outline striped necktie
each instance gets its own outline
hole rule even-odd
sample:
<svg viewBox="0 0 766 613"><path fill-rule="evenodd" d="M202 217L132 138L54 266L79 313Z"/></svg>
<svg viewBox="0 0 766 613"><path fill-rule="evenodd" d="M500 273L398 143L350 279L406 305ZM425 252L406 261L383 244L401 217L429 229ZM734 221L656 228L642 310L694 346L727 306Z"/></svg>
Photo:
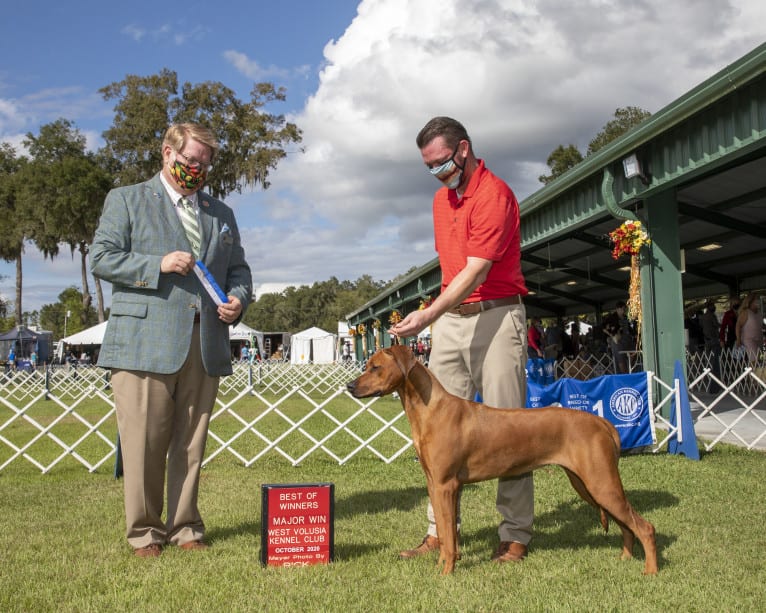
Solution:
<svg viewBox="0 0 766 613"><path fill-rule="evenodd" d="M179 212L181 221L188 239L191 245L193 254L195 258L199 258L200 252L201 240L197 218L192 202L188 198L182 197L179 202Z"/></svg>

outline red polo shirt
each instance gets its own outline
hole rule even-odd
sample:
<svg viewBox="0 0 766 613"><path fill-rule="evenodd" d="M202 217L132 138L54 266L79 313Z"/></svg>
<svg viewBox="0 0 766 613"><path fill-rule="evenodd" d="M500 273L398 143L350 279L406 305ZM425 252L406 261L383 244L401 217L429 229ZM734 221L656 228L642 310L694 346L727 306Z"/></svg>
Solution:
<svg viewBox="0 0 766 613"><path fill-rule="evenodd" d="M435 246L439 256L442 275L441 290L445 289L453 279L466 265L467 257L476 257L494 261L487 278L464 302L471 302L502 298L517 294L524 295L528 293L521 270L520 231L519 207L515 196L509 186L485 167L483 160L479 160L479 165L472 176L462 197L458 200L457 191L443 187L436 192L433 203Z"/></svg>

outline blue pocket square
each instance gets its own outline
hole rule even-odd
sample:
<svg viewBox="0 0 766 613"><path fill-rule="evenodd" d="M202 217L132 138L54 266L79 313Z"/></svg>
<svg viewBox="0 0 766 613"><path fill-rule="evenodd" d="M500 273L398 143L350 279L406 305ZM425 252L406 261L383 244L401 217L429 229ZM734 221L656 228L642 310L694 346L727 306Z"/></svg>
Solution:
<svg viewBox="0 0 766 613"><path fill-rule="evenodd" d="M224 244L230 245L234 243L234 238L228 225L228 224L224 223L219 233L219 235Z"/></svg>

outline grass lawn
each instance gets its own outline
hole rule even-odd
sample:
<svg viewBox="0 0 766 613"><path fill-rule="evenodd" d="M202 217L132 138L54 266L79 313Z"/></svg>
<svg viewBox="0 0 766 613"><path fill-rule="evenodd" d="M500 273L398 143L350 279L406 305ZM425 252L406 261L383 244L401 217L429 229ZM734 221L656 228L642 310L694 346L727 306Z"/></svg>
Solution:
<svg viewBox="0 0 766 613"><path fill-rule="evenodd" d="M90 475L69 457L46 476L21 459L0 474L0 552L0 611L589 611L705 611L762 610L766 604L764 515L766 454L720 445L697 462L666 454L625 456L619 463L628 498L638 511L656 525L660 564L658 577L642 577L643 551L637 541L634 560L619 561L620 533L615 524L606 536L600 528L597 513L578 498L560 469L552 467L536 471L536 532L524 563L499 565L487 562L497 543L494 481L466 487L463 497L462 557L451 577L437 575L436 556L404 562L397 559L398 550L416 545L425 534L425 479L411 451L389 465L370 457L359 457L342 466L317 454L295 468L274 452L247 469L230 457L219 457L202 472L200 503L211 548L204 552L185 552L169 547L158 560L136 559L124 539L122 483L113 478L111 464ZM305 483L322 481L335 483L335 563L304 568L265 568L260 565L260 486L264 483Z"/></svg>

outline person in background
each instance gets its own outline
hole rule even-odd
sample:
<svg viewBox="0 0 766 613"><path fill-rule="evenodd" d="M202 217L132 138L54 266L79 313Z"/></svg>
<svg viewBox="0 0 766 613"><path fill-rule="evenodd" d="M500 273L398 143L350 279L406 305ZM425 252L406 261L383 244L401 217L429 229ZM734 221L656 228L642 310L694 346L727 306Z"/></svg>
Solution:
<svg viewBox="0 0 766 613"><path fill-rule="evenodd" d="M123 459L126 527L127 539L137 557L156 558L168 543L185 550L206 550L205 526L198 507L199 480L211 412L216 398L220 376L232 374L229 325L239 323L252 296L252 281L234 214L226 204L201 191L220 146L211 130L201 125L188 123L169 126L161 145L162 163L161 171L144 183L115 188L109 192L90 252L92 274L112 284L112 305L98 364L110 369ZM226 295L226 301L218 306L208 295L193 270L199 258ZM166 469L167 473L167 517L162 519Z"/></svg>
<svg viewBox="0 0 766 613"><path fill-rule="evenodd" d="M607 336L609 348L613 357L616 372L621 375L629 372L627 355L623 352L633 350L634 344L630 323L626 314L626 303L623 301L618 301L615 306L615 311L609 314L604 320L603 325L603 329Z"/></svg>
<svg viewBox="0 0 766 613"><path fill-rule="evenodd" d="M720 325L717 317L715 313L716 308L714 302L707 301L705 311L701 319L701 323L704 339L704 346L705 352L710 360L711 369L712 373L716 378L720 378L720 357L721 349L719 341L719 333ZM714 393L718 391L721 387L712 380L708 391Z"/></svg>
<svg viewBox="0 0 766 613"><path fill-rule="evenodd" d="M704 340L704 347L706 352L715 351L719 346L719 331L720 327L718 319L715 313L716 308L714 302L707 302L705 311L701 319L701 323Z"/></svg>
<svg viewBox="0 0 766 613"><path fill-rule="evenodd" d="M564 344L563 337L564 332L563 331L559 320L554 320L552 324L545 329L544 356L547 359L558 359L562 356Z"/></svg>
<svg viewBox="0 0 766 613"><path fill-rule="evenodd" d="M415 139L422 158L430 174L443 184L433 199L435 245L442 273L441 293L428 307L411 313L392 327L390 332L401 338L412 337L432 325L429 368L449 393L472 401L478 392L485 403L495 407L521 407L526 402L526 315L522 297L528 294L521 269L519 204L509 186L490 171L482 160L476 158L471 139L462 123L448 117L435 117L426 124ZM527 473L517 478L499 480L496 507L502 519L498 531L500 542L491 559L495 562L521 561L526 557L532 533L534 503L532 474ZM418 547L400 553L400 559L414 558L439 548L439 542L432 507L429 501L427 535Z"/></svg>
<svg viewBox="0 0 766 613"><path fill-rule="evenodd" d="M730 298L728 310L724 312L719 329L719 341L721 349L727 349L731 350L734 346L736 342L736 325L741 301L736 295Z"/></svg>
<svg viewBox="0 0 766 613"><path fill-rule="evenodd" d="M763 346L763 317L760 311L759 296L754 293L749 293L741 304L736 324L736 338L735 347L744 347L748 359L751 364L755 364L759 352Z"/></svg>
<svg viewBox="0 0 766 613"><path fill-rule="evenodd" d="M535 316L531 318L529 326L527 330L527 357L531 359L544 357L543 342L543 332L540 318Z"/></svg>

